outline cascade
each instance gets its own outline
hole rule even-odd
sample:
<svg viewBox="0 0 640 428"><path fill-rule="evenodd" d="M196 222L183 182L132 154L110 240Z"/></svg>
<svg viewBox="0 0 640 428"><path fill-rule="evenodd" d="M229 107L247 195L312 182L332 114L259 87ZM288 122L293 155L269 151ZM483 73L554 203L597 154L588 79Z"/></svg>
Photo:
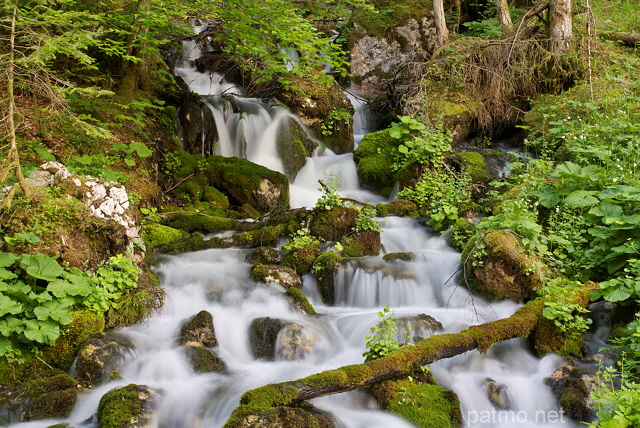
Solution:
<svg viewBox="0 0 640 428"><path fill-rule="evenodd" d="M520 305L507 301L489 304L460 286L456 277L460 255L449 247L444 238L429 231L415 219L389 217L380 221L382 253L411 252L414 261L384 261L382 256L360 258L348 263L336 274L335 305L322 304L313 276L305 275L303 290L320 315L308 316L292 310L280 286L253 282L245 249L214 249L161 257L154 268L167 294L164 308L146 322L119 330L134 346L121 365L121 377L82 393L69 419L31 422L15 425L22 427L46 427L61 422L79 428L97 427L95 413L100 399L108 390L132 383L149 386L158 393L150 426L166 428L221 427L228 418L244 391L270 383L291 380L344 365L361 363L369 329L377 323L379 309L389 303L399 319L408 320L424 314L438 321L444 333L456 332L470 325L510 316ZM460 397L465 426L484 427L543 426L575 426L567 417L551 417L560 412L555 399L543 381L562 363L562 358L552 355L539 359L530 352L522 340L512 340L494 347L485 356L474 351L432 364L430 369L440 384L455 391ZM220 154L240 156L280 171L283 163L276 158L274 124L289 114L285 109L274 108L255 100L236 98L234 106L220 95L241 90L215 75L196 76L197 72L186 66L177 71L194 90L206 96L218 129ZM291 206L313 206L319 194L317 181L324 173L340 175L341 195L372 203L384 202L383 198L360 189L351 154L336 155L327 150L318 150L299 173L291 187ZM312 399L315 406L329 413L341 428L404 428L412 425L378 409L371 398L359 391ZM195 372L178 340L181 324L202 310L211 312L219 345L215 351L228 367L226 372L201 374ZM296 326L304 346L292 350L283 336L277 338L274 362L254 358L249 343L249 329L253 320L262 317L278 318ZM488 381L501 388L501 395L508 403L508 409L497 410L486 394ZM416 326L407 321L407 329L412 336L426 337L438 329ZM356 115L356 126L363 134L367 125L360 123L363 115Z"/></svg>

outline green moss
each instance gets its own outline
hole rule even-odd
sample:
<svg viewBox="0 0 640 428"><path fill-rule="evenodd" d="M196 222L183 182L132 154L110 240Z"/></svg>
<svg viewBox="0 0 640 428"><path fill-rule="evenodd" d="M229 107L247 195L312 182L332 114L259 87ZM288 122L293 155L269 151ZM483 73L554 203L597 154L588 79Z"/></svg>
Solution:
<svg viewBox="0 0 640 428"><path fill-rule="evenodd" d="M238 228L238 221L226 218L196 214L174 214L167 222L168 225L175 229L180 229L189 232L193 232L197 231L202 232L212 232L228 230L233 230Z"/></svg>
<svg viewBox="0 0 640 428"><path fill-rule="evenodd" d="M343 366L340 370L344 371L350 382L354 384L358 384L368 379L372 374L371 368L369 366L361 364L353 365Z"/></svg>
<svg viewBox="0 0 640 428"><path fill-rule="evenodd" d="M385 196L389 196L393 190L397 181L397 174L393 172L394 154L401 141L390 136L389 129L367 134L354 152L354 161L356 162L358 174L361 181L362 185Z"/></svg>
<svg viewBox="0 0 640 428"><path fill-rule="evenodd" d="M432 8L431 3L414 0L403 0L399 1L387 0L376 0L372 2L377 12L375 13L365 8L356 7L353 12L350 26L355 26L356 30L352 30L350 41L351 42L365 35L373 37L383 37L389 34L390 30L403 25L410 19L414 19L420 22L423 17L430 17L432 14ZM402 45L407 43L402 37L398 36L399 41Z"/></svg>
<svg viewBox="0 0 640 428"><path fill-rule="evenodd" d="M196 373L201 373L220 372L225 370L226 366L224 362L210 350L203 347L192 346L188 346L186 351L193 368Z"/></svg>
<svg viewBox="0 0 640 428"><path fill-rule="evenodd" d="M289 287L285 293L285 295L291 299L296 307L298 307L302 313L314 315L316 311L302 291L296 287Z"/></svg>
<svg viewBox="0 0 640 428"><path fill-rule="evenodd" d="M457 154L462 164L464 170L469 176L474 183L481 184L487 184L491 179L491 177L487 170L487 166L483 155L477 152L459 152Z"/></svg>
<svg viewBox="0 0 640 428"><path fill-rule="evenodd" d="M229 202L228 197L214 187L210 186L205 186L204 191L202 198L205 201L210 203L216 207L220 208L225 209L229 207Z"/></svg>
<svg viewBox="0 0 640 428"><path fill-rule="evenodd" d="M156 223L147 223L142 226L141 236L145 244L147 251L150 251L157 246L177 240L184 236L183 232L177 229Z"/></svg>
<svg viewBox="0 0 640 428"><path fill-rule="evenodd" d="M25 406L24 413L24 419L28 421L35 420L58 418L66 417L70 415L77 400L78 390L75 386L62 390L58 390L44 393L31 398Z"/></svg>
<svg viewBox="0 0 640 428"><path fill-rule="evenodd" d="M286 175L293 180L299 171L306 163L306 158L311 156L317 144L310 139L302 127L293 117L289 117L287 121L282 122L278 132L276 144L279 156L282 161Z"/></svg>
<svg viewBox="0 0 640 428"><path fill-rule="evenodd" d="M533 339L536 352L538 355L543 356L549 353L555 353L559 355L582 358L584 354L584 340L580 337L572 338L555 326L552 321L544 318L540 318Z"/></svg>
<svg viewBox="0 0 640 428"><path fill-rule="evenodd" d="M341 254L345 257L377 256L380 252L381 245L380 240L380 233L378 232L367 231L357 234L353 234L346 237L341 241L344 248Z"/></svg>
<svg viewBox="0 0 640 428"><path fill-rule="evenodd" d="M414 218L419 217L419 214L417 205L411 201L403 199L398 199L385 204L376 205L376 209L378 216L383 217L388 215L392 215L400 217L409 217Z"/></svg>
<svg viewBox="0 0 640 428"><path fill-rule="evenodd" d="M287 225L281 224L279 225L271 226L267 226L254 230L233 235L232 238L233 245L240 246L245 246L253 248L263 246L274 245L283 237L287 234Z"/></svg>
<svg viewBox="0 0 640 428"><path fill-rule="evenodd" d="M383 260L390 262L397 260L408 261L413 261L415 256L411 253L407 252L396 252L394 253L390 253L386 254L383 256Z"/></svg>
<svg viewBox="0 0 640 428"><path fill-rule="evenodd" d="M283 257L281 263L284 266L291 267L300 275L302 275L309 272L316 258L321 254L320 251L314 248L301 248L297 249L294 249L286 253Z"/></svg>
<svg viewBox="0 0 640 428"><path fill-rule="evenodd" d="M142 403L139 397L139 386L134 384L130 384L124 387L115 389L108 392L101 398L97 412L97 417L101 428L123 428L129 425L140 413L142 409Z"/></svg>
<svg viewBox="0 0 640 428"><path fill-rule="evenodd" d="M334 370L329 370L319 373L311 375L300 380L303 385L313 388L320 388L327 385L337 386L346 384L351 383L348 374L344 371L340 369Z"/></svg>
<svg viewBox="0 0 640 428"><path fill-rule="evenodd" d="M387 410L412 423L417 427L432 428L445 428L461 426L463 421L459 401L455 393L437 385L425 384L417 385L407 380L396 382L397 388L396 392L386 406Z"/></svg>
<svg viewBox="0 0 640 428"><path fill-rule="evenodd" d="M68 325L63 328L60 336L53 345L45 348L42 355L43 359L53 366L65 371L69 370L82 344L90 335L103 332L105 326L105 322L102 316L90 312L80 311L76 311L72 313L73 321Z"/></svg>
<svg viewBox="0 0 640 428"><path fill-rule="evenodd" d="M271 411L276 407L288 404L298 396L298 390L290 385L282 384L271 384L245 392L240 399L240 404L233 412L223 427L226 428L232 427L236 422L245 416L251 414L258 414Z"/></svg>
<svg viewBox="0 0 640 428"><path fill-rule="evenodd" d="M320 210L314 210L312 221L310 222L309 229L312 235L316 236L324 240L331 241L337 241L348 233L354 225L354 222L359 213L358 209L343 207L335 207L328 211Z"/></svg>
<svg viewBox="0 0 640 428"><path fill-rule="evenodd" d="M334 252L327 252L320 255L315 261L312 270L317 279L319 291L322 299L325 304L333 304L335 299L334 285L335 281L335 274L340 264L342 257L338 254Z"/></svg>
<svg viewBox="0 0 640 428"><path fill-rule="evenodd" d="M201 250L202 249L208 248L206 243L201 234L197 233L193 233L188 236L178 240L162 245L158 247L159 251L166 254L177 254L185 252Z"/></svg>

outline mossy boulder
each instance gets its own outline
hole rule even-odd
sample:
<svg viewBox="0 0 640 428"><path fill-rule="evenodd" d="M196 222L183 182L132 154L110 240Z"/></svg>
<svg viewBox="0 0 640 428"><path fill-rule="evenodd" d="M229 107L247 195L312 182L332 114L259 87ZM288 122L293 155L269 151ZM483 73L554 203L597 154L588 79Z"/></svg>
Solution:
<svg viewBox="0 0 640 428"><path fill-rule="evenodd" d="M409 262L414 260L414 256L413 253L407 252L395 252L393 253L388 253L383 256L383 260L387 262L392 262L398 260L405 261Z"/></svg>
<svg viewBox="0 0 640 428"><path fill-rule="evenodd" d="M339 85L334 81L328 84L311 78L290 74L285 77L291 81L291 87L296 89L280 89L277 94L277 98L284 102L295 113L301 118L302 123L311 128L317 137L321 139L327 147L337 154L352 152L354 147L353 132L353 107ZM346 117L347 121L342 120Z"/></svg>
<svg viewBox="0 0 640 428"><path fill-rule="evenodd" d="M285 321L268 317L263 317L254 319L249 326L249 342L251 351L254 357L258 359L274 360L275 356L277 339L278 334L287 323Z"/></svg>
<svg viewBox="0 0 640 428"><path fill-rule="evenodd" d="M94 387L109 379L109 377L112 373L120 371L120 366L126 355L134 351L134 345L126 336L111 332L109 333L94 335L85 341L80 350L76 362L76 377L81 384L86 387Z"/></svg>
<svg viewBox="0 0 640 428"><path fill-rule="evenodd" d="M309 272L316 258L321 254L318 249L305 247L289 250L283 257L281 263L284 266L290 267L295 270L298 275L302 275Z"/></svg>
<svg viewBox="0 0 640 428"><path fill-rule="evenodd" d="M476 244L476 240L470 240L462 256L462 260L468 264L467 271L473 272L473 279L469 281L470 288L475 292L487 298L494 300L510 299L520 302L527 301L535 297L535 289L543 285L543 280L546 269L544 263L534 256L525 252L516 236L512 233L500 231L492 231L479 238L484 240L485 253L480 264L472 267L473 255L469 256L469 252Z"/></svg>
<svg viewBox="0 0 640 428"><path fill-rule="evenodd" d="M294 287L289 287L285 293L285 295L288 299L290 303L293 310L304 314L311 315L316 314L316 311L302 291L298 288Z"/></svg>
<svg viewBox="0 0 640 428"><path fill-rule="evenodd" d="M218 341L215 333L212 314L208 311L202 310L184 323L180 329L180 344L185 345L192 344L196 346L213 347L218 346Z"/></svg>
<svg viewBox="0 0 640 428"><path fill-rule="evenodd" d="M326 241L337 241L350 232L359 213L358 209L345 207L334 207L329 210L315 210L311 221L309 227L311 234Z"/></svg>
<svg viewBox="0 0 640 428"><path fill-rule="evenodd" d="M273 248L269 247L258 247L249 254L248 259L249 262L255 264L270 264L272 265L279 264L282 256L281 252Z"/></svg>
<svg viewBox="0 0 640 428"><path fill-rule="evenodd" d="M334 428L335 426L331 418L311 405L304 402L300 407L285 407L281 406L271 409L245 415L230 424L225 426L229 428L246 428L250 427L273 428L298 428L303 427L326 428Z"/></svg>
<svg viewBox="0 0 640 428"><path fill-rule="evenodd" d="M203 215L197 214L182 213L178 214L173 214L166 222L167 225L175 229L179 229L188 232L214 232L228 230L233 230L239 228L239 223L237 220L214 216Z"/></svg>
<svg viewBox="0 0 640 428"><path fill-rule="evenodd" d="M409 217L414 218L419 217L419 213L417 205L413 202L408 200L402 199L397 199L386 204L380 204L376 206L376 212L379 217L385 217L391 215L401 217Z"/></svg>
<svg viewBox="0 0 640 428"><path fill-rule="evenodd" d="M200 153L213 153L218 136L212 112L205 103L193 97L185 101L178 111L178 121L180 125L182 138L184 147L187 152L195 154Z"/></svg>
<svg viewBox="0 0 640 428"><path fill-rule="evenodd" d="M417 384L408 380L400 380L398 381L384 381L372 388L372 393L383 408L420 428L456 428L462 426L463 421L458 397L454 392L437 385L427 383Z"/></svg>
<svg viewBox="0 0 640 428"><path fill-rule="evenodd" d="M470 152L458 152L456 155L460 162L464 171L469 175L473 183L483 185L487 185L492 178L488 171L487 165L485 161L484 157L481 153L469 151Z"/></svg>
<svg viewBox="0 0 640 428"><path fill-rule="evenodd" d="M261 211L271 211L277 209L285 210L289 208L289 181L285 175L249 161L235 157L210 156L207 160L207 168L206 173L211 185L225 193L236 205L248 204Z"/></svg>
<svg viewBox="0 0 640 428"><path fill-rule="evenodd" d="M105 326L105 322L102 316L90 312L82 311L76 311L72 313L73 321L62 329L60 336L53 345L46 347L43 351L42 358L51 365L65 371L69 370L79 350L87 338L92 335L102 333Z"/></svg>
<svg viewBox="0 0 640 428"><path fill-rule="evenodd" d="M394 157L394 153L398 146L402 141L398 139L391 137L388 129L371 133L364 136L361 142L354 152L354 160L356 164L358 175L363 186L384 196L390 196L398 179L397 174L393 171Z"/></svg>
<svg viewBox="0 0 640 428"><path fill-rule="evenodd" d="M344 248L341 254L345 257L352 257L375 256L379 255L381 247L380 232L366 231L360 233L348 235L341 241Z"/></svg>
<svg viewBox="0 0 640 428"><path fill-rule="evenodd" d="M599 387L597 378L594 369L590 370L589 366L579 367L567 365L563 365L554 371L550 378L545 379L545 383L549 385L554 394L558 399L560 405L565 413L575 420L582 421L592 421L596 416L596 409L595 404L591 396L591 392Z"/></svg>
<svg viewBox="0 0 640 428"><path fill-rule="evenodd" d="M299 122L294 118L290 116L285 120L281 121L278 129L277 138L277 146L278 154L283 163L286 175L292 182L301 168L305 165L307 157L311 157L318 144L308 136L305 130Z"/></svg>
<svg viewBox="0 0 640 428"><path fill-rule="evenodd" d="M276 265L268 265L256 264L252 269L252 275L255 281L281 285L286 289L293 287L300 288L302 284L302 282L295 270L289 267Z"/></svg>
<svg viewBox="0 0 640 428"><path fill-rule="evenodd" d="M113 389L105 394L101 399L98 407L97 414L98 421L100 428L143 428L149 426L152 418L153 403L157 393L152 389L143 385L130 384L124 387Z"/></svg>
<svg viewBox="0 0 640 428"><path fill-rule="evenodd" d="M158 246L172 242L185 236L183 231L157 223L148 223L143 225L141 236L145 244L147 251L150 251Z"/></svg>
<svg viewBox="0 0 640 428"><path fill-rule="evenodd" d="M338 254L334 252L327 252L320 255L315 261L313 267L313 271L317 279L319 293L322 299L325 304L333 305L335 302L335 275L341 264L342 257Z"/></svg>
<svg viewBox="0 0 640 428"><path fill-rule="evenodd" d="M35 420L57 418L62 418L70 415L76 403L79 389L76 381L64 372L53 376L31 380L28 385L24 393L28 400L24 407L24 420L28 421Z"/></svg>
<svg viewBox="0 0 640 428"><path fill-rule="evenodd" d="M222 372L226 371L227 367L223 360L216 355L213 351L200 346L186 345L185 350L186 354L195 372L199 373Z"/></svg>
<svg viewBox="0 0 640 428"><path fill-rule="evenodd" d="M227 196L213 186L205 186L202 195L202 200L211 204L216 207L220 208L225 209L229 208L229 201Z"/></svg>

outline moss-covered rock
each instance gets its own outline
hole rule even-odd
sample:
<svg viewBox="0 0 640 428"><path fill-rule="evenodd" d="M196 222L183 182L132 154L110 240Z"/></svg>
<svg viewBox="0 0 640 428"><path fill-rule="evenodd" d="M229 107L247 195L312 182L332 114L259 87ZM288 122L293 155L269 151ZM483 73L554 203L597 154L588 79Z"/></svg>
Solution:
<svg viewBox="0 0 640 428"><path fill-rule="evenodd" d="M101 399L98 407L97 414L98 421L100 428L144 428L148 425L152 417L152 408L156 392L147 386L141 385L130 384L124 387L114 389L106 393Z"/></svg>
<svg viewBox="0 0 640 428"><path fill-rule="evenodd" d="M258 247L249 254L248 259L249 262L255 264L268 264L272 265L279 264L282 256L281 252L273 248L269 247Z"/></svg>
<svg viewBox="0 0 640 428"><path fill-rule="evenodd" d="M202 310L184 323L180 329L180 343L184 345L194 343L198 346L213 347L218 346L218 341L215 333L212 314L208 311Z"/></svg>
<svg viewBox="0 0 640 428"><path fill-rule="evenodd" d="M287 324L283 320L266 317L253 319L249 327L249 341L251 352L255 358L271 360L275 359L276 343L278 334L282 328Z"/></svg>
<svg viewBox="0 0 640 428"><path fill-rule="evenodd" d="M141 236L145 244L147 251L150 251L160 245L169 243L181 238L185 235L182 231L171 227L156 223L148 223L143 225Z"/></svg>
<svg viewBox="0 0 640 428"><path fill-rule="evenodd" d="M213 186L205 186L204 191L202 195L202 200L209 203L218 208L227 209L229 206L229 201L226 195L225 195Z"/></svg>
<svg viewBox="0 0 640 428"><path fill-rule="evenodd" d="M206 173L211 185L222 191L230 197L230 201L235 201L237 205L248 204L261 211L269 211L277 209L285 210L289 208L289 181L285 175L244 159L234 157L210 156L207 160L207 168Z"/></svg>
<svg viewBox="0 0 640 428"><path fill-rule="evenodd" d="M120 365L128 353L132 352L134 346L127 337L114 333L103 334L95 335L86 340L79 352L76 362L76 377L81 384L86 387L94 387L109 379L111 373L120 371Z"/></svg>
<svg viewBox="0 0 640 428"><path fill-rule="evenodd" d="M335 426L331 418L311 405L306 403L299 407L278 407L271 409L248 414L226 425L227 428L247 428L251 427L272 428L296 428L303 427L326 428L334 428Z"/></svg>
<svg viewBox="0 0 640 428"><path fill-rule="evenodd" d="M320 255L315 261L312 270L317 279L319 293L324 303L331 305L335 303L335 276L336 272L341 265L342 256L334 252L327 252Z"/></svg>
<svg viewBox="0 0 640 428"><path fill-rule="evenodd" d="M429 428L456 428L462 426L463 421L458 398L454 392L437 385L429 384L417 384L407 380L385 381L372 388L373 395L384 408L418 427Z"/></svg>
<svg viewBox="0 0 640 428"><path fill-rule="evenodd" d="M487 169L487 165L483 155L477 152L470 152L458 152L456 155L460 161L464 170L470 177L473 183L484 185L488 183L492 178Z"/></svg>
<svg viewBox="0 0 640 428"><path fill-rule="evenodd" d="M233 230L239 228L239 222L236 220L220 217L196 214L182 213L180 214L173 214L166 222L167 225L175 229L179 229L188 232L193 232L197 231L202 232L214 232L228 230Z"/></svg>
<svg viewBox="0 0 640 428"><path fill-rule="evenodd" d="M90 312L80 311L76 311L72 313L73 319L72 323L63 327L61 334L54 344L44 349L42 358L51 365L65 371L69 370L79 350L87 338L94 334L102 333L105 326L105 322L102 316Z"/></svg>
<svg viewBox="0 0 640 428"><path fill-rule="evenodd" d="M311 234L326 241L336 241L348 234L354 225L354 222L359 213L358 209L343 207L334 207L328 211L318 210L314 210L313 217L309 225L309 229Z"/></svg>
<svg viewBox="0 0 640 428"><path fill-rule="evenodd" d="M379 255L381 247L380 232L366 231L356 234L352 234L347 236L341 241L344 248L341 254L345 257L352 257L375 256Z"/></svg>
<svg viewBox="0 0 640 428"><path fill-rule="evenodd" d="M472 257L468 257L468 253L476 244L475 240L468 241L467 248L462 255L462 261L468 263L467 271L473 272L474 278L468 282L472 290L490 299L500 300L506 298L521 302L526 301L535 297L535 288L541 287L546 267L541 261L532 255L525 253L521 246L517 237L512 233L500 231L493 231L483 235L484 245L485 254L479 266L472 266Z"/></svg>
<svg viewBox="0 0 640 428"><path fill-rule="evenodd" d="M391 137L388 129L366 134L354 152L354 160L357 166L357 171L362 185L384 196L390 196L394 188L398 178L392 167L394 163L394 153L398 146L402 141L398 139Z"/></svg>
<svg viewBox="0 0 640 428"><path fill-rule="evenodd" d="M24 393L28 399L23 409L24 415L24 420L28 421L41 419L60 418L70 415L76 402L78 393L78 385L75 380L65 373L61 373L54 376L36 379L30 381Z"/></svg>
<svg viewBox="0 0 640 428"><path fill-rule="evenodd" d="M298 288L294 287L289 287L285 293L291 304L292 309L303 314L312 315L316 314L316 311L302 291Z"/></svg>
<svg viewBox="0 0 640 428"><path fill-rule="evenodd" d="M302 284L302 282L295 270L289 267L276 265L268 265L256 264L252 269L252 275L255 281L276 284L280 285L286 289L293 287L300 288Z"/></svg>
<svg viewBox="0 0 640 428"><path fill-rule="evenodd" d="M383 256L383 260L387 262L392 262L396 260L407 261L412 261L414 260L414 256L412 253L408 252L396 252L394 253L388 253Z"/></svg>
<svg viewBox="0 0 640 428"><path fill-rule="evenodd" d="M560 405L565 413L575 420L582 421L592 421L596 416L596 409L593 400L590 395L593 390L599 387L598 382L594 373L589 371L588 366L582 367L564 365L554 371L550 378L544 380L549 385L554 394L558 399Z"/></svg>
<svg viewBox="0 0 640 428"><path fill-rule="evenodd" d="M290 267L295 270L298 275L302 275L309 272L316 258L321 254L320 251L314 248L305 248L292 249L283 256L281 263L284 266Z"/></svg>
<svg viewBox="0 0 640 428"><path fill-rule="evenodd" d="M276 96L281 100L299 116L304 124L312 129L318 138L322 139L326 146L337 154L347 153L353 151L354 144L353 135L353 107L338 84L333 81L329 84L322 83L315 79L289 74L286 78L292 82L290 86L296 88L291 90L281 88ZM344 118L348 118L345 124Z"/></svg>
<svg viewBox="0 0 640 428"><path fill-rule="evenodd" d="M186 354L193 368L196 373L224 372L227 368L226 363L210 350L199 346L186 345L185 350Z"/></svg>
<svg viewBox="0 0 640 428"><path fill-rule="evenodd" d="M380 204L376 206L376 211L378 216L383 217L390 215L401 217L409 217L414 218L419 217L419 213L417 205L413 202L408 200L402 199L397 199L386 204Z"/></svg>
<svg viewBox="0 0 640 428"><path fill-rule="evenodd" d="M287 177L293 182L299 170L306 164L306 158L312 156L314 150L317 148L318 144L309 137L303 127L291 116L280 123L276 139L278 154L282 160Z"/></svg>

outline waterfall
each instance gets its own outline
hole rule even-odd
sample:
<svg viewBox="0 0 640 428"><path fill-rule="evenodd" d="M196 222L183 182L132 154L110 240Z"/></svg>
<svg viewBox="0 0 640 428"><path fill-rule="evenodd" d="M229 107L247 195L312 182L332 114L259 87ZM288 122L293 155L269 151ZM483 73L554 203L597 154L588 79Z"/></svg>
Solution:
<svg viewBox="0 0 640 428"><path fill-rule="evenodd" d="M336 274L335 305L322 304L312 275L305 275L303 289L319 314L311 317L294 311L278 286L255 282L250 275L251 266L246 260L248 249L215 249L160 257L154 268L166 292L165 306L148 321L118 331L134 344L135 351L128 354L119 371L122 377L81 393L73 413L67 419L22 423L15 426L43 428L60 422L79 428L96 427L95 413L100 399L108 390L132 383L146 385L158 392L152 428L209 428L223 425L245 391L270 383L296 379L325 370L362 362L366 336L379 319L378 313L384 305L390 304L399 320L420 316L430 316L443 326L439 332L452 333L476 324L510 316L520 305L507 301L490 304L465 290L456 279L460 255L449 247L444 238L429 231L416 219L388 217L380 220L382 255L351 260ZM465 426L481 427L544 426L577 426L565 417L552 417L560 410L544 379L563 362L560 357L552 355L539 359L532 354L523 340L515 339L495 346L485 356L473 351L431 365L431 370L440 384L455 391L460 398ZM204 95L215 119L219 137L218 151L225 156L240 156L282 172L282 162L275 157L275 130L278 122L290 114L284 109L271 107L259 101L237 97L233 103L221 95L242 92L219 76L199 73L187 66L176 70L194 90ZM383 198L361 189L351 154L338 155L321 149L303 166L291 188L291 206L313 206L319 195L317 180L324 174L340 175L341 195L372 203L384 202ZM406 428L411 424L379 409L369 396L357 391L312 400L313 404L331 415L340 428ZM202 309L212 313L219 346L214 351L228 366L224 373L196 373L188 361L184 348L177 344L181 325ZM308 345L293 356L286 347L286 338L278 337L274 362L254 358L249 343L249 328L252 321L262 317L278 318L296 326L300 339ZM508 409L497 410L486 394L488 381L500 388L509 403ZM382 256L392 252L406 252L412 254L413 261L385 261ZM411 328L411 335L424 337L433 334L436 328ZM356 117L357 132L366 132L366 113Z"/></svg>

